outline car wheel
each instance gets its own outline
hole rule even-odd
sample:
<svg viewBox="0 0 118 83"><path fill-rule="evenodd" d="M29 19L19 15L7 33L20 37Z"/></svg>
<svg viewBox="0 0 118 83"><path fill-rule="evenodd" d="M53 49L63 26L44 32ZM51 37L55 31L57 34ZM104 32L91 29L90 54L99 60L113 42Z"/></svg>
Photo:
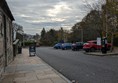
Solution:
<svg viewBox="0 0 118 83"><path fill-rule="evenodd" d="M62 48L62 50L65 50L65 48Z"/></svg>
<svg viewBox="0 0 118 83"><path fill-rule="evenodd" d="M88 49L86 50L85 51L85 52L89 52L89 49Z"/></svg>
<svg viewBox="0 0 118 83"><path fill-rule="evenodd" d="M81 49L78 48L75 50L79 51Z"/></svg>
<svg viewBox="0 0 118 83"><path fill-rule="evenodd" d="M111 48L111 46L108 46L107 50L108 52Z"/></svg>
<svg viewBox="0 0 118 83"><path fill-rule="evenodd" d="M91 48L90 50L91 52L95 52L95 48Z"/></svg>
<svg viewBox="0 0 118 83"><path fill-rule="evenodd" d="M72 51L75 51L75 49L72 49Z"/></svg>
<svg viewBox="0 0 118 83"><path fill-rule="evenodd" d="M67 47L65 47L64 50L67 50Z"/></svg>

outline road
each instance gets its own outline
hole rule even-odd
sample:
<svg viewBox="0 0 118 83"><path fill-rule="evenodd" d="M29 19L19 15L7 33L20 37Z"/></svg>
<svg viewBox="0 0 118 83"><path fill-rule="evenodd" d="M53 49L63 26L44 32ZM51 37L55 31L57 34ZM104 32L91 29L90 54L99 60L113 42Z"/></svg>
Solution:
<svg viewBox="0 0 118 83"><path fill-rule="evenodd" d="M70 80L75 80L79 83L118 83L118 56L103 56L105 57L98 56L86 55L82 52L84 51L74 51L74 52L70 50L58 50L54 49L51 47L40 47L38 48L37 49L37 56L38 56L51 66L66 77Z"/></svg>

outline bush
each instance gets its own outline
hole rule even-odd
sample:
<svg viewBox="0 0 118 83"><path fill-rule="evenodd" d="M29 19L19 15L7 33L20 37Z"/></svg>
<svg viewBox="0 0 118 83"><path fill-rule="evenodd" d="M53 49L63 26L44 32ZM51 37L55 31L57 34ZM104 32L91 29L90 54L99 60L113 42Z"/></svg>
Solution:
<svg viewBox="0 0 118 83"><path fill-rule="evenodd" d="M25 41L24 44L24 46L29 46L33 44L35 45L35 42L33 41Z"/></svg>

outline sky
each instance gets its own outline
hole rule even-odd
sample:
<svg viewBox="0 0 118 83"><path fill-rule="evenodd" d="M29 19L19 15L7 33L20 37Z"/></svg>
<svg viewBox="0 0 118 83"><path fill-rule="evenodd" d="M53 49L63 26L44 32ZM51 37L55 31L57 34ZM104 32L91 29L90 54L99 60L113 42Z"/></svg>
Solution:
<svg viewBox="0 0 118 83"><path fill-rule="evenodd" d="M85 0L10 0L6 0L15 19L15 23L16 23L23 26L24 32L28 34L32 34L32 35L37 33L41 34L40 33L43 27L44 28L47 30L51 29L55 29L57 30L61 28L59 27L62 27L67 30L70 30L72 26L76 23L81 21L84 16L87 15L88 11L85 10L85 4L86 6ZM98 0L86 0L89 4L95 3Z"/></svg>

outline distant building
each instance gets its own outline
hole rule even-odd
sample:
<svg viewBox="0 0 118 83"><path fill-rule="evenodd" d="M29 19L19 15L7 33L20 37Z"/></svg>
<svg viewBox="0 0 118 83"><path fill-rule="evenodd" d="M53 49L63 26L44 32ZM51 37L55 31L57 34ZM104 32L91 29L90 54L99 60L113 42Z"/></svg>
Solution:
<svg viewBox="0 0 118 83"><path fill-rule="evenodd" d="M34 39L36 43L37 46L40 46L40 38L41 38L39 34L37 32L35 36L34 34Z"/></svg>
<svg viewBox="0 0 118 83"><path fill-rule="evenodd" d="M13 37L12 32L13 31L12 28L13 30L12 26L12 22L14 19L14 18L5 0L0 0L0 80L2 78L2 74L5 68L13 59L13 39L12 41Z"/></svg>
<svg viewBox="0 0 118 83"><path fill-rule="evenodd" d="M14 35L13 40L16 41L14 40L19 39L19 43L20 41L22 44L23 40L23 36L24 34L23 27L22 26L16 23L13 23L13 37Z"/></svg>
<svg viewBox="0 0 118 83"><path fill-rule="evenodd" d="M30 41L34 41L33 35L27 34L25 32L24 36L25 37L23 37L25 42Z"/></svg>

